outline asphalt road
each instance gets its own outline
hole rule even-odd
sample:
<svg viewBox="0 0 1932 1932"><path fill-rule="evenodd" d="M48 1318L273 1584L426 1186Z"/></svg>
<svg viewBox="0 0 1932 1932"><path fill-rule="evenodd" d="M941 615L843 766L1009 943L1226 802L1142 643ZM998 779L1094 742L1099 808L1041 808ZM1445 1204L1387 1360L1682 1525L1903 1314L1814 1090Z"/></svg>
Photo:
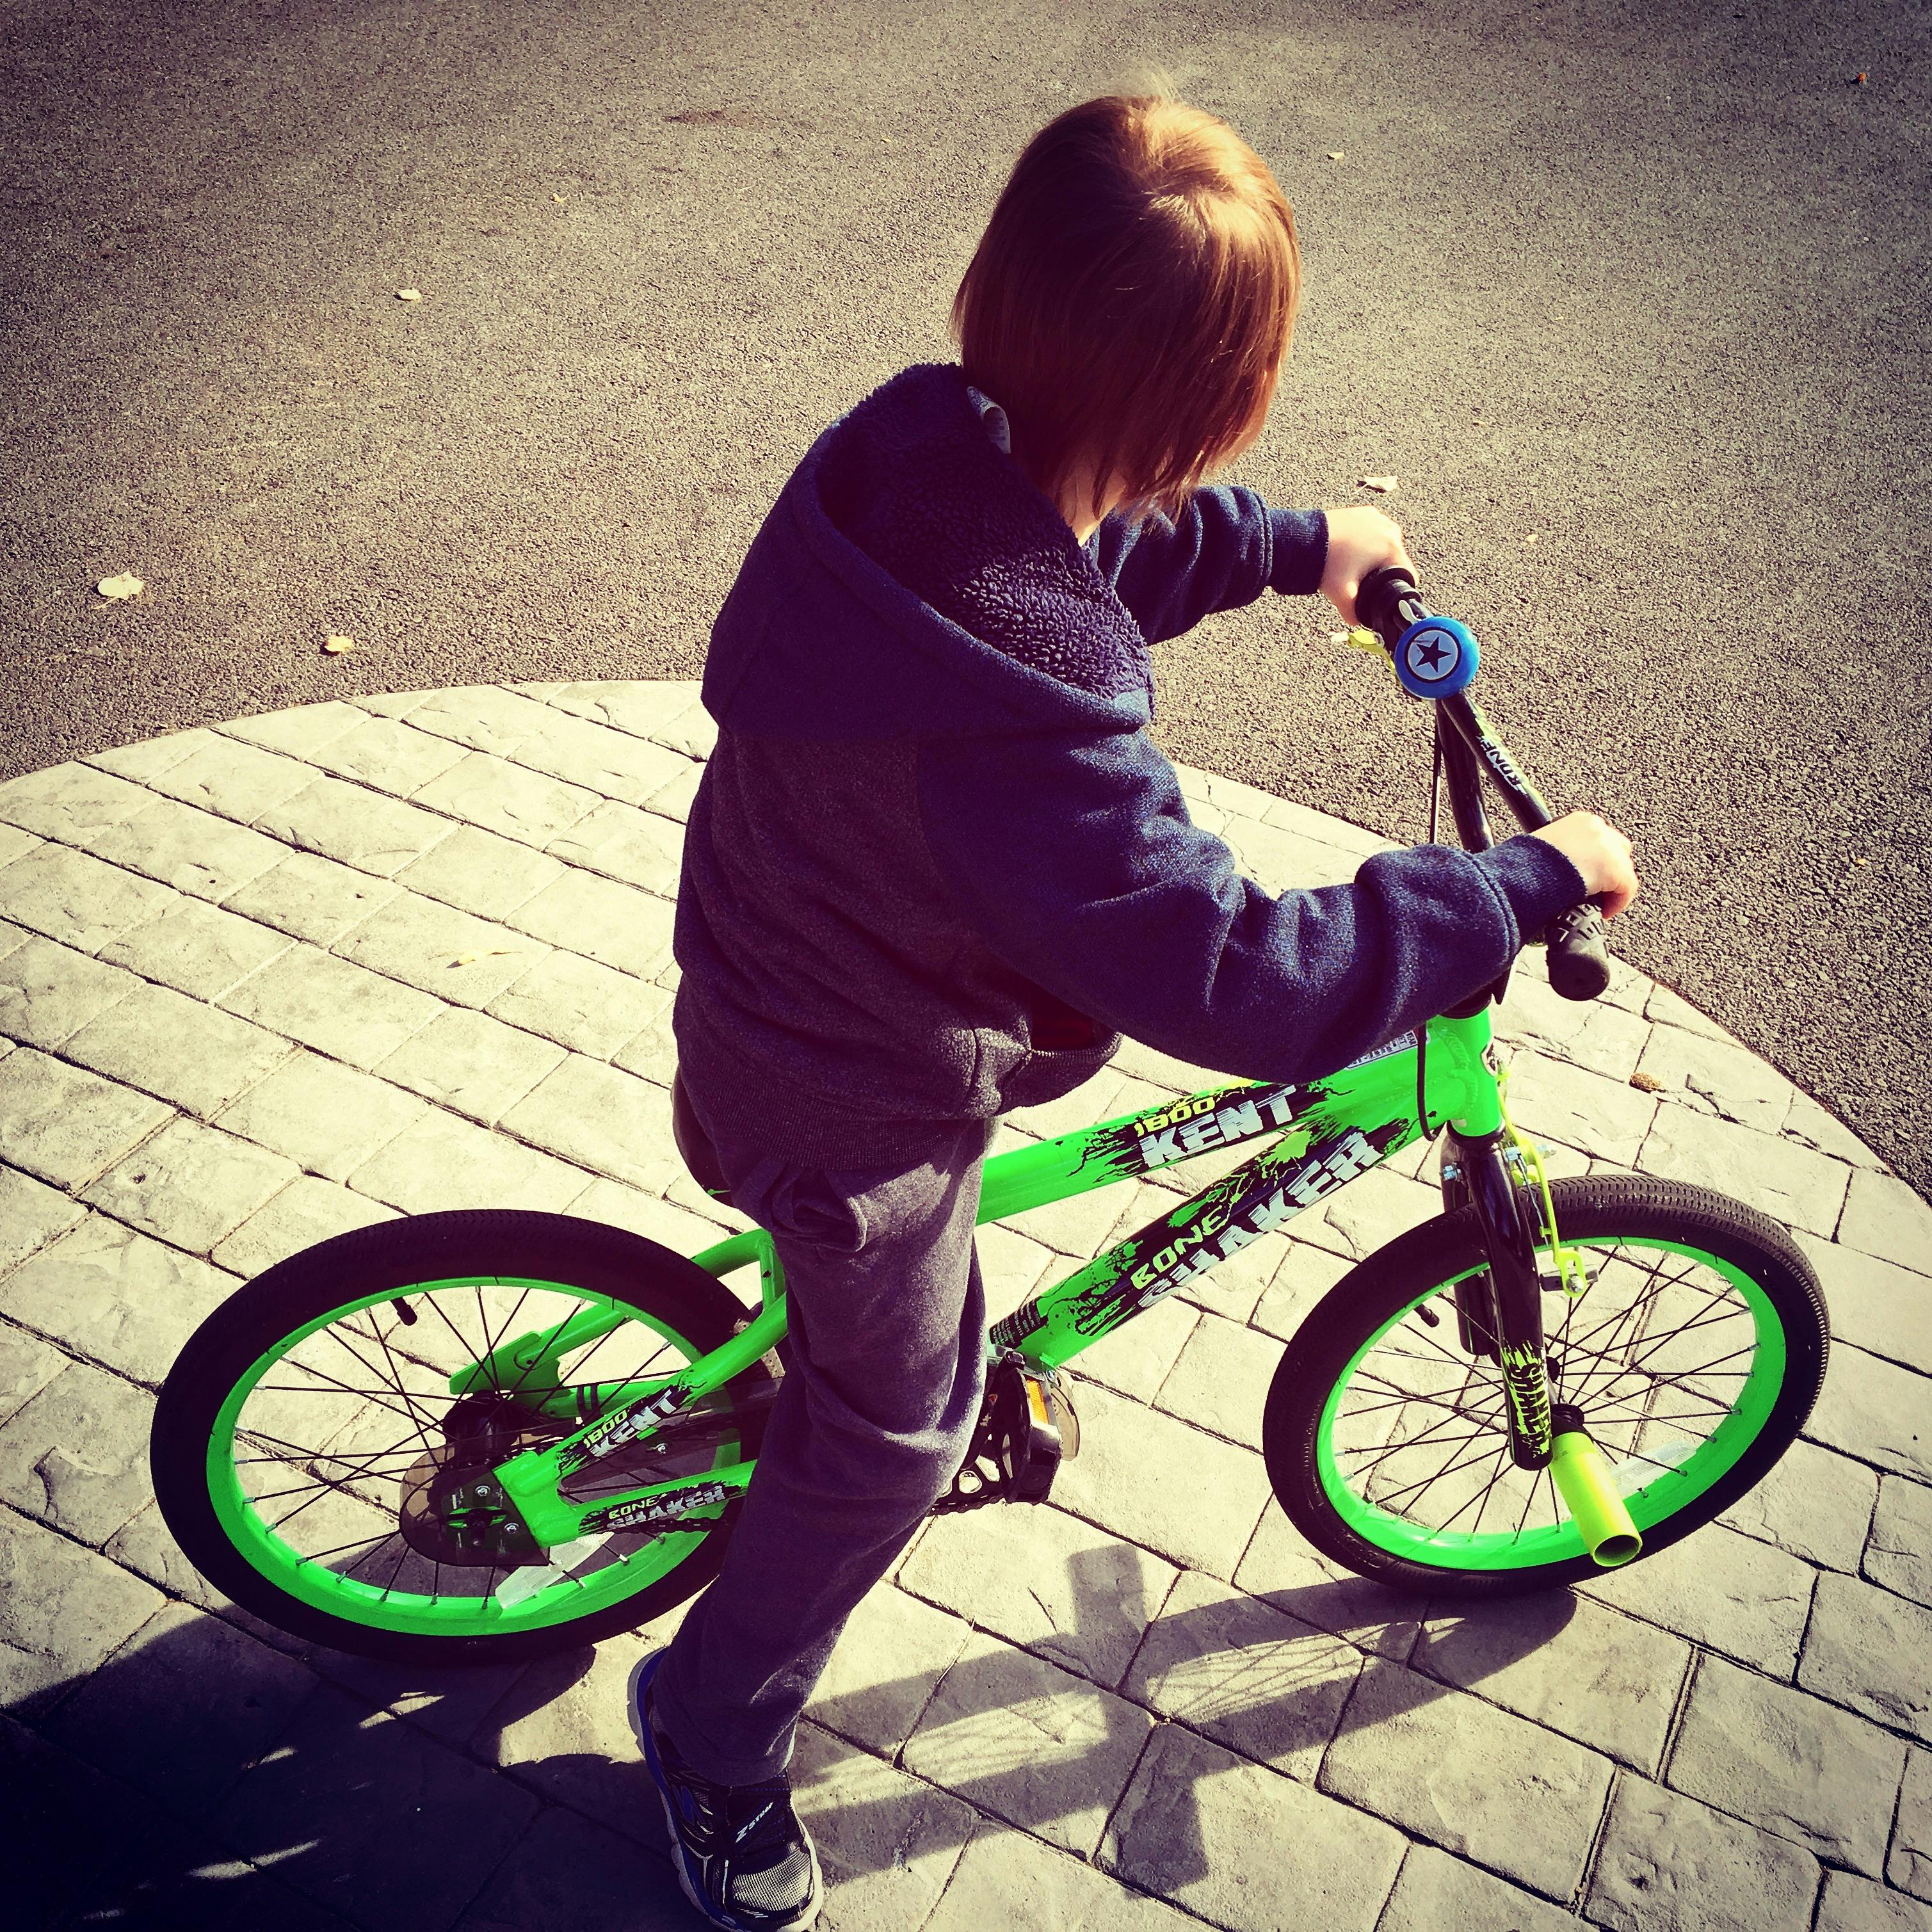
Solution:
<svg viewBox="0 0 1932 1932"><path fill-rule="evenodd" d="M1914 510L1928 472L1927 8L1896 0L1714 6L1352 0L1347 4L623 5L616 0L152 5L0 4L4 429L0 477L0 777L193 724L356 692L526 678L695 676L711 620L773 495L820 428L909 362L950 358L949 300L1012 160L1045 119L1155 62L1268 159L1298 212L1306 268L1304 319L1268 434L1232 476L1293 505L1379 500L1402 520L1432 598L1485 639L1484 703L1554 806L1598 808L1634 838L1646 889L1612 940L1838 1112L1922 1192L1931 1191L1931 672L1927 537ZM1270 598L1163 648L1158 736L1172 754L1402 838L1426 832L1425 721L1370 660L1333 645L1327 605ZM147 585L131 603L105 602L92 586L125 571Z"/></svg>

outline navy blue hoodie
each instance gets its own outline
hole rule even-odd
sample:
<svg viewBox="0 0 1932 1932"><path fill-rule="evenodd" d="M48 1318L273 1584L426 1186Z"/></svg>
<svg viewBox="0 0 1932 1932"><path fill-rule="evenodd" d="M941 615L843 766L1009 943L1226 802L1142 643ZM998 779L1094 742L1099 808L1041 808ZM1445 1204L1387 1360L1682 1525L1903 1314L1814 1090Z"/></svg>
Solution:
<svg viewBox="0 0 1932 1932"><path fill-rule="evenodd" d="M1326 560L1325 518L1274 508L1245 487L1201 489L1178 522L1108 517L1083 547L1052 503L991 438L957 364L914 365L822 433L778 495L713 626L702 690L720 734L691 809L674 940L681 975L674 1017L682 1068L708 1124L777 1156L841 1168L884 1164L938 1127L1059 1096L1100 1068L1126 1034L1191 1062L1244 1078L1299 1082L1336 1070L1498 975L1528 934L1585 895L1581 874L1546 842L1517 836L1480 855L1427 844L1370 858L1351 884L1272 894L1242 876L1224 842L1191 823L1172 766L1147 734L1154 700L1148 646L1263 594L1315 592Z"/></svg>

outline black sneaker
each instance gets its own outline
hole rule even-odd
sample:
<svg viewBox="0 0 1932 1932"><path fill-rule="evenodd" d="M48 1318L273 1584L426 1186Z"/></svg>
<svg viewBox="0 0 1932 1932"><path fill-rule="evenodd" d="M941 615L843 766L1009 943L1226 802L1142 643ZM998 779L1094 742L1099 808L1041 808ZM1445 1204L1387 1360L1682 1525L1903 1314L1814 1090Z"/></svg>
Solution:
<svg viewBox="0 0 1932 1932"><path fill-rule="evenodd" d="M655 1726L650 1706L650 1683L665 1652L660 1648L642 1660L632 1673L628 1696L631 1724L651 1775L658 1790L674 1842L674 1862L685 1894L712 1924L735 1932L801 1932L817 1921L823 1882L815 1847L793 1808L789 1780L784 1776L736 1787L716 1784L694 1773Z"/></svg>

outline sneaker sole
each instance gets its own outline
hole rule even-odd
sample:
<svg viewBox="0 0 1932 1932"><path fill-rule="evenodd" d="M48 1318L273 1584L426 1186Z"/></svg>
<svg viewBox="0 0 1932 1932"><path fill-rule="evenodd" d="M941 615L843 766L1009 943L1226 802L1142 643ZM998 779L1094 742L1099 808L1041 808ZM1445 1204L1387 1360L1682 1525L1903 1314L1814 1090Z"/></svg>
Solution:
<svg viewBox="0 0 1932 1932"><path fill-rule="evenodd" d="M754 1932L738 1918L718 1917L692 1885L686 1867L675 1816L644 1711L640 1680L663 1655L662 1649L649 1653L633 1667L627 1683L627 1712L634 1738L645 1761L664 1815L674 1870L686 1898L707 1922L728 1932ZM754 1932L806 1932L816 1923L822 1906L823 1879L817 1849L808 1832L806 1838L812 1862L812 1892L809 1902L800 1915L781 1921L769 1921Z"/></svg>

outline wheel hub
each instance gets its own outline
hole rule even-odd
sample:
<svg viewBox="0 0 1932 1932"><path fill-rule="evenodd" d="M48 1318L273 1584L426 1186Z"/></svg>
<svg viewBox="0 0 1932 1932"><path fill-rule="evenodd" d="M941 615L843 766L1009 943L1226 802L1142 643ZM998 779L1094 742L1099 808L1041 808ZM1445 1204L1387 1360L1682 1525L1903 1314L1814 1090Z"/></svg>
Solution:
<svg viewBox="0 0 1932 1932"><path fill-rule="evenodd" d="M411 1466L402 1480L398 1527L410 1546L437 1563L459 1568L506 1568L548 1562L547 1552L538 1544L494 1473L496 1466L528 1450L541 1448L566 1432L504 1396L464 1396L443 1419L444 1444L433 1446Z"/></svg>

